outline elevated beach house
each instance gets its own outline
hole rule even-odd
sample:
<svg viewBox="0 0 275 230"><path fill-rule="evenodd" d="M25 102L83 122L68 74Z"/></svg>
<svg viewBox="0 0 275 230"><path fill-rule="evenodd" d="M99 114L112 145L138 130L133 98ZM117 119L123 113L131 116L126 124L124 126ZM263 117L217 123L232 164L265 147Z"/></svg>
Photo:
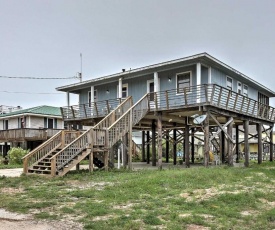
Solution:
<svg viewBox="0 0 275 230"><path fill-rule="evenodd" d="M72 167L89 155L90 167L91 171L94 165L107 168L113 164L113 154L112 147L117 143L124 143L123 159L130 169L132 168L132 131L142 131L142 161L152 162L153 166L162 167L162 156L168 161L172 154L173 163L177 164L177 143L183 143L185 167L189 167L195 159L195 145L196 131L205 134L199 140L203 142L204 166L208 166L210 149L215 153L215 157L232 166L234 160L238 161L239 145L239 127L243 127L244 138L245 166L249 165L249 126L256 125L258 142L263 142L262 133L264 132L271 136L275 117L275 111L269 104L269 99L275 96L273 91L206 53L196 55L129 70L122 70L122 72L69 85L58 87L58 91L66 92L67 105L61 108L63 120L73 125L83 125L88 129L72 139L72 133L77 131L60 132L58 139L49 140L45 150L41 149L39 153L33 152L25 160L25 173L31 173L36 172L57 175L63 175ZM70 94L79 94L79 105L70 105ZM265 138L266 143L270 145L270 160L273 160L273 143L272 138ZM259 145L258 162L262 162L262 145ZM39 158L47 158L47 161L39 162ZM162 152L164 139L166 150ZM169 146L173 145L171 153L169 155ZM233 126L236 130L233 135ZM44 164L48 166L39 167Z"/></svg>

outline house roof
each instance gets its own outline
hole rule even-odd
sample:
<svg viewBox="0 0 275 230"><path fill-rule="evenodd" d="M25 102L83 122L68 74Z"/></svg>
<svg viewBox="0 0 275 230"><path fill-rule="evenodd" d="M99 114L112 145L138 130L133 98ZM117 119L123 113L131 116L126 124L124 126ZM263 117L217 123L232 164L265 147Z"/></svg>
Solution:
<svg viewBox="0 0 275 230"><path fill-rule="evenodd" d="M73 84L57 87L56 90L66 92L76 93L80 90L94 85L98 85L116 81L117 80L122 77L125 79L129 78L136 77L155 72L160 71L171 69L174 67L182 66L192 64L199 62L223 70L227 74L233 77L234 76L245 83L253 86L259 89L264 93L270 97L275 97L275 92L266 87L253 79L245 75L233 68L217 59L207 53L202 53L194 55L178 59L172 60L134 69L131 69L127 71L100 77Z"/></svg>
<svg viewBox="0 0 275 230"><path fill-rule="evenodd" d="M60 116L61 118L61 112L59 107L48 106L46 105L41 105L43 106L39 106L26 109L18 110L13 112L2 114L0 114L0 118L5 117L15 116L20 115L32 114L54 116Z"/></svg>

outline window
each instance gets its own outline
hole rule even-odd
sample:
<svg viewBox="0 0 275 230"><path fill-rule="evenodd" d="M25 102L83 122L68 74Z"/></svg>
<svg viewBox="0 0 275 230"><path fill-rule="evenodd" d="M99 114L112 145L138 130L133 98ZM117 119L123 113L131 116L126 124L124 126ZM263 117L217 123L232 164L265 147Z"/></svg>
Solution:
<svg viewBox="0 0 275 230"><path fill-rule="evenodd" d="M89 107L91 107L91 91L89 91L88 94L88 99ZM97 90L94 90L94 102L97 102Z"/></svg>
<svg viewBox="0 0 275 230"><path fill-rule="evenodd" d="M3 130L8 130L8 120L3 120Z"/></svg>
<svg viewBox="0 0 275 230"><path fill-rule="evenodd" d="M258 93L258 101L263 104L268 105L269 105L269 98L265 95L261 93Z"/></svg>
<svg viewBox="0 0 275 230"><path fill-rule="evenodd" d="M128 84L123 84L122 87L122 98L124 98L128 97ZM119 99L119 86L117 86L117 96Z"/></svg>
<svg viewBox="0 0 275 230"><path fill-rule="evenodd" d="M57 121L54 121L57 119L55 119L44 117L44 128L49 128L50 129L57 128Z"/></svg>
<svg viewBox="0 0 275 230"><path fill-rule="evenodd" d="M238 94L242 94L242 83L241 82L237 82L237 92Z"/></svg>
<svg viewBox="0 0 275 230"><path fill-rule="evenodd" d="M243 95L247 97L248 97L248 86L247 85L243 85Z"/></svg>
<svg viewBox="0 0 275 230"><path fill-rule="evenodd" d="M191 72L184 72L186 73L181 73L176 75L177 79L177 93L184 93L184 88L188 88L185 90L188 92L190 91L189 87L191 86Z"/></svg>
<svg viewBox="0 0 275 230"><path fill-rule="evenodd" d="M226 79L226 88L232 91L233 89L233 79L227 76Z"/></svg>

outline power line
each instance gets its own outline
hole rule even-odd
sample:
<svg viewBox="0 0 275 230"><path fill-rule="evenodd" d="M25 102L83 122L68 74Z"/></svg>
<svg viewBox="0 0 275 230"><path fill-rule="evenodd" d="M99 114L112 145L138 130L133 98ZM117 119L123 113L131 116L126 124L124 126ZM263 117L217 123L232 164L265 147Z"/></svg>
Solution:
<svg viewBox="0 0 275 230"><path fill-rule="evenodd" d="M0 91L0 93L7 93L22 94L41 94L45 95L58 94L64 94L62 93L43 93L29 92L18 92L4 91Z"/></svg>
<svg viewBox="0 0 275 230"><path fill-rule="evenodd" d="M75 76L73 77L66 77L68 78L56 77L49 78L43 77L18 77L4 76L0 76L0 78L16 79L29 79L40 80L55 79L75 79L79 78Z"/></svg>

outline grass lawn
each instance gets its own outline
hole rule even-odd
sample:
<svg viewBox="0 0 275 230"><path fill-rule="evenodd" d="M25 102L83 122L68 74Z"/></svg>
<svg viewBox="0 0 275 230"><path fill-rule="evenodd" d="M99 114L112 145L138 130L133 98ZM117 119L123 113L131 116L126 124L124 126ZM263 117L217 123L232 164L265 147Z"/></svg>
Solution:
<svg viewBox="0 0 275 230"><path fill-rule="evenodd" d="M22 176L18 178L0 177L0 208L21 213L33 213L36 218L45 219L68 219L83 223L84 229L275 229L275 163L266 162L261 165L253 164L248 168L238 167L232 168L224 166L220 167L180 169L174 169L158 171L154 170L144 170L132 172L115 170L109 172L99 171L91 173L86 171L72 172L61 178L49 178L41 176Z"/></svg>

